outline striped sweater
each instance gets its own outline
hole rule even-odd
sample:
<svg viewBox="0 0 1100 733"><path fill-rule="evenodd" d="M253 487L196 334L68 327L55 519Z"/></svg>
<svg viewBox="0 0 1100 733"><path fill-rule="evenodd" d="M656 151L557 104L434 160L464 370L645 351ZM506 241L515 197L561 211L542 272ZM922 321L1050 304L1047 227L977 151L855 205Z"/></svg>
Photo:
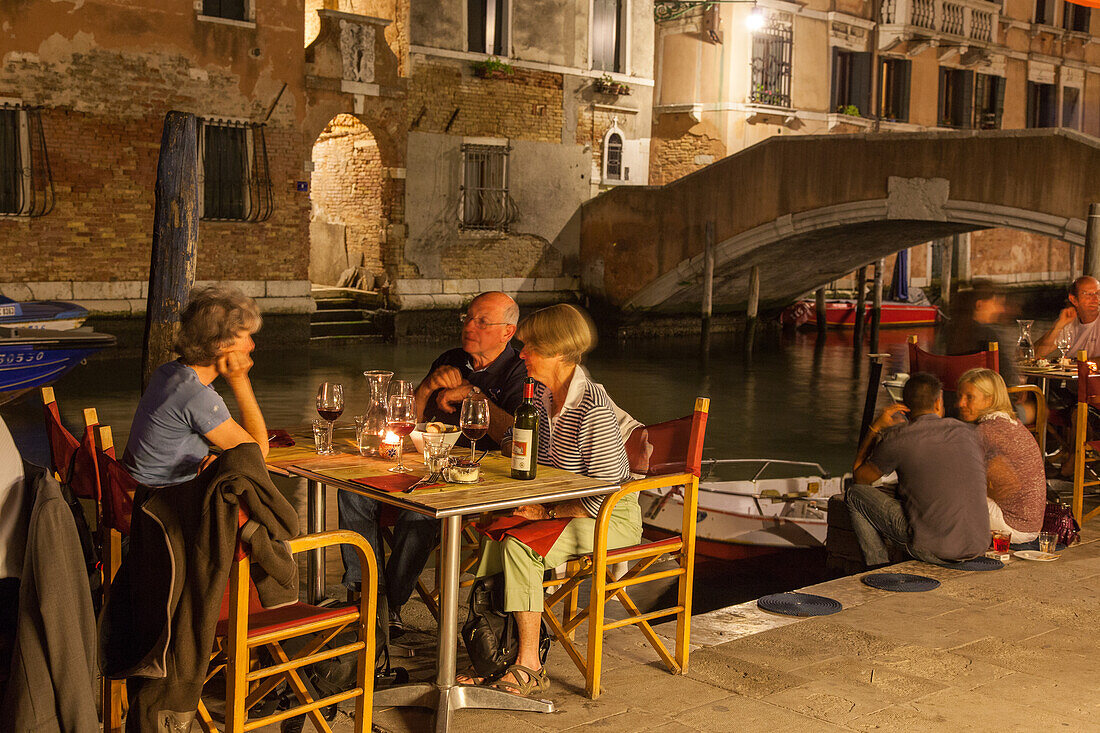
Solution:
<svg viewBox="0 0 1100 733"><path fill-rule="evenodd" d="M535 405L538 412L539 428L538 462L572 472L618 484L632 480L629 465L613 403L602 386L591 381L582 367L578 366L570 382L566 399L559 413L552 418L552 394L542 383L535 382ZM598 515L605 496L582 497L581 502L591 517ZM511 439L510 429L505 437Z"/></svg>

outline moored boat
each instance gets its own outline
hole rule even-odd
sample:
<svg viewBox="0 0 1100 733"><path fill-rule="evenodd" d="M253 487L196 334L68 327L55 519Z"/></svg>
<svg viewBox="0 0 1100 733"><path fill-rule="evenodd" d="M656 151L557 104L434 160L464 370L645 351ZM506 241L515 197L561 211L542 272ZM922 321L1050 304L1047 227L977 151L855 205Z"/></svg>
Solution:
<svg viewBox="0 0 1100 733"><path fill-rule="evenodd" d="M823 547L826 538L828 498L843 491L846 476L832 477L817 463L769 459L724 459L703 462L703 475L700 480L696 535L697 554L728 560L738 559L785 550ZM645 535L657 538L680 531L684 496L679 488L640 493L640 499Z"/></svg>
<svg viewBox="0 0 1100 733"><path fill-rule="evenodd" d="M0 295L0 327L13 328L48 329L63 331L77 328L83 325L89 314L87 310L74 303L58 301L31 301L19 302Z"/></svg>
<svg viewBox="0 0 1100 733"><path fill-rule="evenodd" d="M885 327L910 327L935 325L939 316L939 310L937 306L929 304L917 304L905 302L886 301L882 303L880 326ZM855 326L857 303L854 299L828 299L826 303L826 324L831 327L851 328ZM816 307L813 301L804 300L791 305L782 312L780 319L784 325L800 326L806 324L816 325L817 321ZM871 305L868 301L864 310L865 318L869 318Z"/></svg>
<svg viewBox="0 0 1100 733"><path fill-rule="evenodd" d="M54 382L88 357L115 344L115 336L82 329L59 331L40 329L15 329L0 327L0 404L13 400L28 391Z"/></svg>

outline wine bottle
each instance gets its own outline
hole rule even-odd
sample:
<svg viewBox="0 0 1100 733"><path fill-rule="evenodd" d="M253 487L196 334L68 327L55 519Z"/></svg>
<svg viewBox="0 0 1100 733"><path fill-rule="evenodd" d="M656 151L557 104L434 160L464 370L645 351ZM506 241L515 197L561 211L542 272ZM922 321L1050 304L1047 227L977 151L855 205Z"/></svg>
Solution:
<svg viewBox="0 0 1100 733"><path fill-rule="evenodd" d="M514 413L511 455L511 478L521 480L530 480L536 478L538 445L538 415L534 402L534 379L527 378L524 385L524 396L523 401Z"/></svg>

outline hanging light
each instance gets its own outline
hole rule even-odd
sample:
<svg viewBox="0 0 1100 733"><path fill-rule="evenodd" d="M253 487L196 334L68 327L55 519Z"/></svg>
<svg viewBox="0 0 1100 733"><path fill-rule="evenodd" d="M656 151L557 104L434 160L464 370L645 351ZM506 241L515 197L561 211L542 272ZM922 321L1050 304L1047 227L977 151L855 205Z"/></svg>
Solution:
<svg viewBox="0 0 1100 733"><path fill-rule="evenodd" d="M750 12L746 17L746 26L748 30L753 31L761 29L765 25L764 9L754 3L754 6Z"/></svg>

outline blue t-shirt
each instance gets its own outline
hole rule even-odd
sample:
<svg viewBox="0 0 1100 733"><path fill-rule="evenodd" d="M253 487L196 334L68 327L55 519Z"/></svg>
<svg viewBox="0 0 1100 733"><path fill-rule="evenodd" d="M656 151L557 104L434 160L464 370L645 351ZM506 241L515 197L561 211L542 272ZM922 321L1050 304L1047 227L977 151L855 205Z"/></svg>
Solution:
<svg viewBox="0 0 1100 733"><path fill-rule="evenodd" d="M163 486L181 483L194 477L202 460L209 454L209 445L203 436L231 418L223 399L211 386L202 384L194 370L178 361L172 361L161 366L154 373L138 405L122 460L134 479L148 486Z"/></svg>

